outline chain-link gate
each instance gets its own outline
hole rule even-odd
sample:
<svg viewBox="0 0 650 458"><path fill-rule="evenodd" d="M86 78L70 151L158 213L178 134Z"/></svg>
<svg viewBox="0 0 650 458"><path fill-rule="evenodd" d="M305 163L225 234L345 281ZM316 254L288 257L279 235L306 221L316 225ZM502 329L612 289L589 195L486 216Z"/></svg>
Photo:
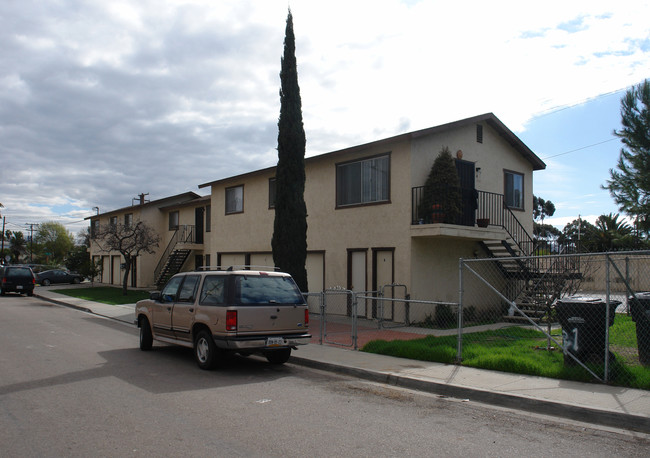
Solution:
<svg viewBox="0 0 650 458"><path fill-rule="evenodd" d="M321 293L307 295L310 308L310 317L311 327L317 324L319 331L319 344L329 344L356 348L357 324L357 313L358 305L354 292L344 289L335 288L326 290ZM315 315L316 309L318 311L317 318Z"/></svg>
<svg viewBox="0 0 650 458"><path fill-rule="evenodd" d="M495 258L460 261L460 290L458 360L473 366L481 352L487 353L478 367L505 369L510 363L514 372L553 374L566 378L584 379L587 374L599 381L631 386L648 386L650 377L650 292L650 252L627 252L623 253L571 254L501 259ZM501 322L505 327L486 333L468 333L468 316L472 321Z"/></svg>
<svg viewBox="0 0 650 458"><path fill-rule="evenodd" d="M381 287L378 295L374 300L373 307L376 311L375 315L378 320L378 325L380 329L384 328L408 326L410 321L410 304L407 302L410 297L407 290L407 286L403 284L389 284ZM404 294L395 293L396 291Z"/></svg>

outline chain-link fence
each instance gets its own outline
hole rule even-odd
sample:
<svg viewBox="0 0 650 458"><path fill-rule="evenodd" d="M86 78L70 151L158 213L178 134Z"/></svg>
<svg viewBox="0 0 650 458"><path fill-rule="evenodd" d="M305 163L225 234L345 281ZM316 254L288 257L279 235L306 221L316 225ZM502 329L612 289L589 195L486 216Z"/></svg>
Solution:
<svg viewBox="0 0 650 458"><path fill-rule="evenodd" d="M357 348L357 324L358 306L356 296L352 291L340 288L326 290L320 293L313 293L305 294L310 314L310 327L312 334L318 332L318 339L320 344L329 344Z"/></svg>
<svg viewBox="0 0 650 458"><path fill-rule="evenodd" d="M340 288L309 295L312 334L318 334L320 343L362 348L369 343L366 350L422 359L518 373L587 381L593 380L650 389L650 252L579 254L461 260L459 268L459 303L412 300L405 285L387 285L374 292L354 292Z"/></svg>
<svg viewBox="0 0 650 458"><path fill-rule="evenodd" d="M582 380L594 379L629 386L650 387L650 361L648 356L650 345L650 295L644 293L650 290L650 252L637 252L557 255L511 259L506 262L498 258L461 261L461 309L471 309L482 316L513 325L485 334L463 332L459 353L463 363L505 370L512 364L512 371ZM482 351L488 351L491 357L480 356ZM464 323L463 329L467 329L470 323Z"/></svg>
<svg viewBox="0 0 650 458"><path fill-rule="evenodd" d="M456 333L455 314L458 309L457 304L439 302L410 300L405 285L386 285L378 291L367 291L359 292L338 288L325 290L321 293L313 293L305 294L310 313L310 332L318 337L318 343L335 345L357 349L374 340L396 340L421 338L433 332L430 325L444 321L445 334ZM445 322L451 316L452 323ZM436 311L439 306L441 311Z"/></svg>

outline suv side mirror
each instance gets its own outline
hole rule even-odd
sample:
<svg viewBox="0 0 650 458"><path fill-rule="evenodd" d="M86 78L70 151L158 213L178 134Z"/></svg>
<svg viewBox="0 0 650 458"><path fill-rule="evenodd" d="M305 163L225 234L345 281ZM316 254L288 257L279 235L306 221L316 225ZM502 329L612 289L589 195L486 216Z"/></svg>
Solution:
<svg viewBox="0 0 650 458"><path fill-rule="evenodd" d="M154 291L150 293L150 299L156 301L161 301L161 293L158 291Z"/></svg>

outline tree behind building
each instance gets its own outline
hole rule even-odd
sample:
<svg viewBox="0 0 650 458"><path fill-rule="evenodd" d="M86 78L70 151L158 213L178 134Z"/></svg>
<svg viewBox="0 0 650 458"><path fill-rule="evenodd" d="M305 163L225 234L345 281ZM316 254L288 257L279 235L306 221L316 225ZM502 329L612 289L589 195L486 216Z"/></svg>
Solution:
<svg viewBox="0 0 650 458"><path fill-rule="evenodd" d="M127 225L123 224L110 224L102 225L93 233L94 241L98 246L101 251L106 252L117 251L124 257L123 295L127 295L129 274L132 266L138 256L145 253L153 254L160 241L160 236L156 233L154 229L142 221L136 223Z"/></svg>

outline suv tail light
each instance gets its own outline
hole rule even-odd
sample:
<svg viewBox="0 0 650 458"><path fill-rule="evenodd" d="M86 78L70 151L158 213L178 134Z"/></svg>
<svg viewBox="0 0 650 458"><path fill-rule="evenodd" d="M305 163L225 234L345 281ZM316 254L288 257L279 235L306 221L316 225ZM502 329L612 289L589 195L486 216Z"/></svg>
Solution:
<svg viewBox="0 0 650 458"><path fill-rule="evenodd" d="M306 326L310 325L309 324L309 310L307 309L305 309L304 324Z"/></svg>
<svg viewBox="0 0 650 458"><path fill-rule="evenodd" d="M229 310L227 311L226 312L226 331L236 331L237 329L237 311L235 310Z"/></svg>

